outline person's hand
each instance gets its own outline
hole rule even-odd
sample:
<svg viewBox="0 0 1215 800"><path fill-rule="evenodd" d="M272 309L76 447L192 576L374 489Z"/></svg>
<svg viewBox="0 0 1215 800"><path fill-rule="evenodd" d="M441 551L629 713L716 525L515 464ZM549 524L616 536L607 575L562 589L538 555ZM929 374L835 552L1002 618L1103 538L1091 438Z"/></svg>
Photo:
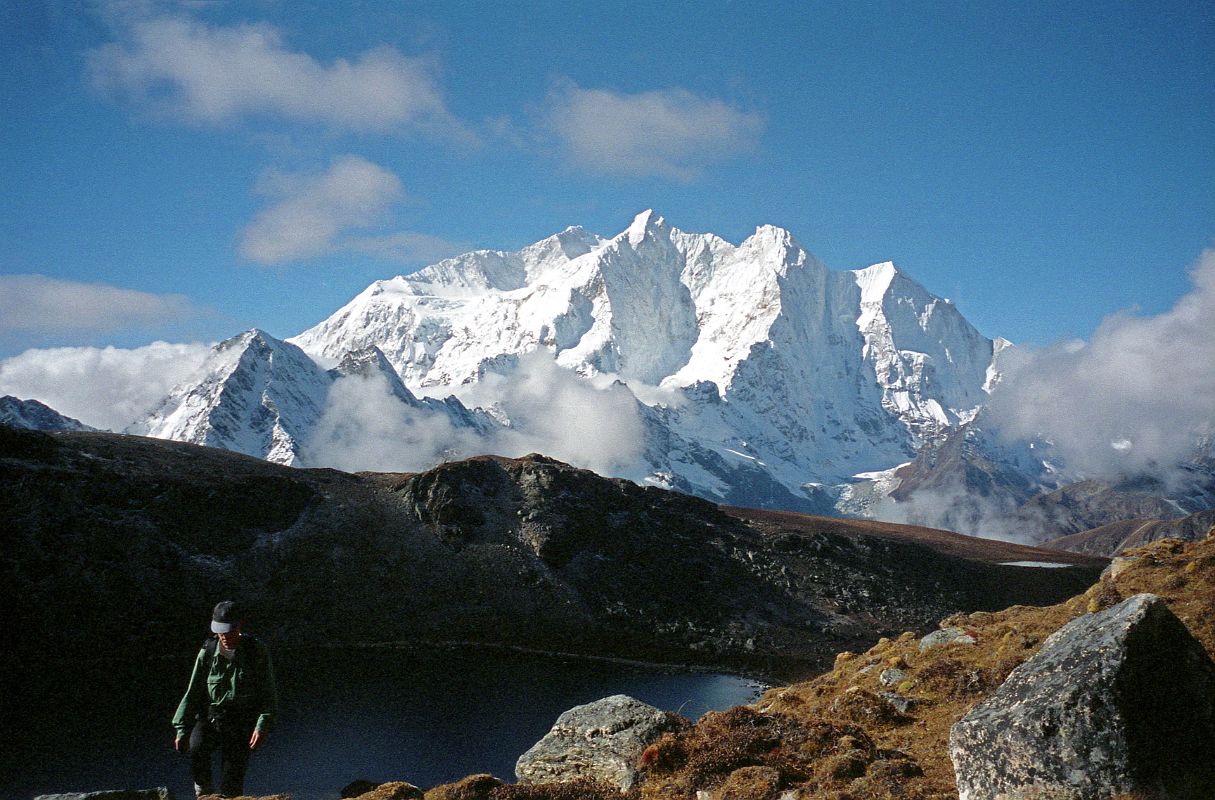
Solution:
<svg viewBox="0 0 1215 800"><path fill-rule="evenodd" d="M265 739L265 735L262 731L254 730L249 741L249 746L250 750L254 750L258 748Z"/></svg>
<svg viewBox="0 0 1215 800"><path fill-rule="evenodd" d="M182 753L186 752L188 746L187 739L184 735L179 734L175 737L174 744L174 748L176 752Z"/></svg>

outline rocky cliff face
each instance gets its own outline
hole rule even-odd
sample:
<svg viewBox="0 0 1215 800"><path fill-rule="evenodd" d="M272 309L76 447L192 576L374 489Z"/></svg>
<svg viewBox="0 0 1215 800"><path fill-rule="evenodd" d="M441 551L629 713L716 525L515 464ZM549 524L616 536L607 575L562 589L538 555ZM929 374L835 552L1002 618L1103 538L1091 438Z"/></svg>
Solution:
<svg viewBox="0 0 1215 800"><path fill-rule="evenodd" d="M835 521L800 517L801 525L745 519L696 498L600 477L542 457L519 459L478 458L414 475L352 475L329 470L291 469L219 450L165 441L107 434L42 434L0 428L0 512L10 525L3 574L15 643L7 657L84 654L117 634L159 653L191 648L198 615L218 593L254 599L258 630L277 641L465 640L789 672L820 661L827 653L885 631L921 626L957 608L995 608L1011 602L1046 602L1070 594L1094 575L1093 561L996 543L999 553L951 553L941 543L909 533L904 539L830 527ZM1071 569L1033 570L1000 566L999 561L1061 558L1082 565ZM97 621L83 631L73 621L83 616ZM938 534L966 544L968 537Z"/></svg>
<svg viewBox="0 0 1215 800"><path fill-rule="evenodd" d="M1056 459L1048 442L1007 442L986 426L986 412L980 412L976 419L924 444L912 461L888 473L888 504L881 513L910 522L925 524L930 520L950 529L1037 543L1117 523L1173 520L1215 507L1215 470L1209 457L1201 456L1170 472L1167 480L1143 474L1118 478L1078 480L1049 466ZM855 502L841 505L854 513L874 513L862 504L869 499L857 491ZM1097 549L1076 551L1107 555L1114 554Z"/></svg>

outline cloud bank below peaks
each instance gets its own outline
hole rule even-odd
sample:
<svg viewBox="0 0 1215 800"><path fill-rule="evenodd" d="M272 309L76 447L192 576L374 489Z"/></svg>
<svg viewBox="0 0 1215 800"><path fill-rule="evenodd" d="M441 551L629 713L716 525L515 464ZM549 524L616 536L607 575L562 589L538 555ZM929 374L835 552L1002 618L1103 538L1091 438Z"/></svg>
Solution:
<svg viewBox="0 0 1215 800"><path fill-rule="evenodd" d="M61 413L98 428L120 432L144 416L166 396L174 386L190 377L201 367L212 347L207 344L174 344L156 342L134 349L82 347L66 347L29 350L17 356L0 361L0 395L11 395L23 399L36 399Z"/></svg>
<svg viewBox="0 0 1215 800"><path fill-rule="evenodd" d="M1008 438L1044 438L1052 443L1070 468L1089 476L1110 478L1141 473L1160 474L1194 457L1197 445L1215 435L1215 250L1205 250L1191 273L1193 288L1167 312L1145 318L1126 311L1106 318L1087 342L1072 342L1028 354L993 395L989 409L998 429Z"/></svg>
<svg viewBox="0 0 1215 800"><path fill-rule="evenodd" d="M350 471L414 472L428 469L439 463L484 454L518 457L535 452L605 475L641 477L640 461L644 448L644 430L635 399L627 387L615 382L597 385L556 364L550 354L540 351L522 356L475 384L462 388L460 400L470 407L480 406L504 426L484 434L454 425L438 410L407 406L394 395L384 375L352 375L335 380L328 394L325 409L303 447L303 461L311 466L325 466Z"/></svg>
<svg viewBox="0 0 1215 800"><path fill-rule="evenodd" d="M645 442L644 427L635 397L628 387L611 380L588 380L557 364L549 352L537 351L517 357L500 370L488 373L477 383L459 388L458 395L467 406L480 406L508 426L493 436L485 451L514 458L535 452L605 475L642 478L647 470L640 468Z"/></svg>
<svg viewBox="0 0 1215 800"><path fill-rule="evenodd" d="M303 445L303 461L310 466L325 466L347 471L420 472L446 461L468 457L482 452L482 446L474 431L455 428L447 417L437 412L405 405L392 391L388 381L382 374L344 376L337 379L329 389L325 409Z"/></svg>

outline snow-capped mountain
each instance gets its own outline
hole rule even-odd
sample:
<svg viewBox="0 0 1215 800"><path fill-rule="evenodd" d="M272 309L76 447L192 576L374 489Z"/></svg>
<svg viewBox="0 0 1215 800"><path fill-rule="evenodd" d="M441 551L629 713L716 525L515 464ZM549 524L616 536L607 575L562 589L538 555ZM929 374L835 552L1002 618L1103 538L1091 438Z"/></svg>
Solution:
<svg viewBox="0 0 1215 800"><path fill-rule="evenodd" d="M470 411L456 400L418 399L409 391L381 353L372 346L344 353L337 367L327 371L296 346L254 329L217 344L196 376L175 388L145 419L130 427L128 432L222 448L289 465L313 466L306 450L317 427L325 417L335 383L343 377L379 381L379 385L400 407L424 416L439 415L456 428L465 428L481 434L496 425L487 415Z"/></svg>
<svg viewBox="0 0 1215 800"><path fill-rule="evenodd" d="M574 227L515 252L477 251L444 261L409 276L375 282L327 320L285 342L254 329L218 345L197 376L180 386L130 431L222 447L288 464L357 470L412 471L483 452L517 457L534 450L598 471L731 504L895 519L993 535L1042 538L1059 524L1028 525L1026 519L1093 521L1101 513L1079 512L1074 491L1047 510L1024 507L1086 476L1070 474L1048 441L1005 441L985 409L990 395L1018 360L1010 342L981 336L950 302L929 292L888 261L848 272L827 269L783 229L765 225L737 246L715 235L684 233L648 210L610 239ZM1133 506L1120 488L1112 508ZM1193 495L1209 497L1209 480Z"/></svg>
<svg viewBox="0 0 1215 800"><path fill-rule="evenodd" d="M7 395L0 398L0 424L18 428L45 431L92 431L97 430L77 420L61 414L43 403L32 399L24 400Z"/></svg>
<svg viewBox="0 0 1215 800"><path fill-rule="evenodd" d="M560 364L586 377L614 375L641 396L647 434L645 466L651 481L715 498L738 497L738 482L766 484L764 503L821 505L822 488L909 461L922 443L973 418L998 376L997 345L977 332L949 301L933 295L888 262L855 271L832 271L806 252L787 230L765 225L738 246L711 234L686 234L646 210L621 234L607 239L574 227L515 252L479 251L442 262L411 275L376 282L324 322L290 340L318 358L335 359L353 349L377 346L408 385L420 391L474 384L490 373L505 371L523 354L548 349Z"/></svg>

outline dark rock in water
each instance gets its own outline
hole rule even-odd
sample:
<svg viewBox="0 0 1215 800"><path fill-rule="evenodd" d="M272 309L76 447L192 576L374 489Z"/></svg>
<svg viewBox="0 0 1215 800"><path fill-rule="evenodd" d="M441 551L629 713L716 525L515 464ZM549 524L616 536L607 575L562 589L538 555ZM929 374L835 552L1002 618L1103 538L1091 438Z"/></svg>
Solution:
<svg viewBox="0 0 1215 800"><path fill-rule="evenodd" d="M1051 798L1055 800L1093 800L1125 794L1181 800L1210 799L1215 774L1215 663L1158 596L1140 593L1105 611L1080 617L1053 634L1034 657L1013 671L994 695L963 718L950 731L950 750L961 800Z"/></svg>
<svg viewBox="0 0 1215 800"><path fill-rule="evenodd" d="M589 779L618 787L622 791L628 791L638 779L638 762L643 751L663 734L687 727L689 723L677 714L666 712L625 695L615 695L584 705L575 707L560 715L550 732L518 759L515 773L521 783L546 783Z"/></svg>
<svg viewBox="0 0 1215 800"><path fill-rule="evenodd" d="M173 793L165 786L152 789L139 789L105 790L85 792L49 794L36 796L33 800L173 800Z"/></svg>

